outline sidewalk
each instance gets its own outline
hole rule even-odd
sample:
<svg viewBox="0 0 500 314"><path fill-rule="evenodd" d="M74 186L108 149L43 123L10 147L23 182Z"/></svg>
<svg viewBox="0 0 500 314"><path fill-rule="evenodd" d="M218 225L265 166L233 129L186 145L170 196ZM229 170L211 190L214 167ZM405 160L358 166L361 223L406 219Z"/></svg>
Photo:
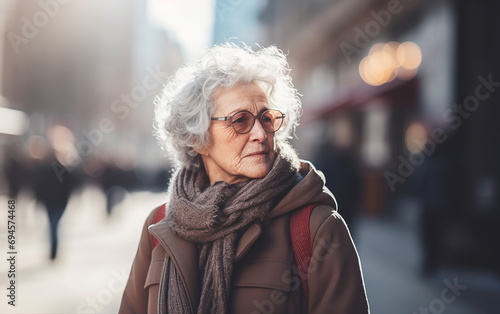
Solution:
<svg viewBox="0 0 500 314"><path fill-rule="evenodd" d="M52 263L49 258L48 218L45 211L34 207L33 202L18 201L16 221L18 241L17 282L17 298L15 307L7 305L7 300L4 295L0 304L0 313L116 313L135 253L142 226L149 212L163 201L164 195L145 192L138 192L128 195L124 201L115 208L111 217L106 217L104 196L97 188L89 187L79 194L73 196L60 223L59 250L57 259ZM7 266L4 260L1 264L1 289L6 289L5 273ZM0 204L6 204L7 200L0 196ZM2 225L1 233L3 237L6 233Z"/></svg>
<svg viewBox="0 0 500 314"><path fill-rule="evenodd" d="M416 224L407 221L362 218L356 228L355 238L363 268L367 292L372 313L475 313L498 313L500 306L500 279L489 273L462 269L442 268L433 278L424 278L419 275L420 249L417 235Z"/></svg>
<svg viewBox="0 0 500 314"><path fill-rule="evenodd" d="M111 217L106 217L104 195L98 190L91 187L73 197L60 223L60 245L59 256L52 264L49 259L48 223L45 211L35 208L33 204L19 199L16 220L18 234L17 293L16 308L8 306L6 296L0 303L0 313L116 313L135 252L144 220L153 208L164 201L164 195L145 192L130 193L123 202L116 206ZM367 291L372 313L497 313L500 306L500 279L489 274L460 269L442 269L434 278L426 279L419 276L419 247L415 225L402 221L363 218L359 223L354 234L363 267ZM1 288L6 289L6 278L7 262L3 257L0 264ZM5 225L0 227L1 243L5 243ZM0 204L6 204L8 200L0 196ZM450 287L455 287L454 293Z"/></svg>

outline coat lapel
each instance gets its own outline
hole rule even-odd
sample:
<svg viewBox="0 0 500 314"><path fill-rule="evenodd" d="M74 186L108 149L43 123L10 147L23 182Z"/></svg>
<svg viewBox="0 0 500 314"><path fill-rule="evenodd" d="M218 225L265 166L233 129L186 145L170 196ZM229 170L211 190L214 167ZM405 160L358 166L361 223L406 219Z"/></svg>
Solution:
<svg viewBox="0 0 500 314"><path fill-rule="evenodd" d="M242 235L236 246L235 256L235 260L238 261L242 259L243 257L261 234L262 232L262 225L255 223L248 228Z"/></svg>
<svg viewBox="0 0 500 314"><path fill-rule="evenodd" d="M176 268L179 273L191 306L192 313L196 313L199 305L200 293L200 286L198 274L198 254L196 245L177 236L168 226L166 220L163 220L149 227L149 232L158 239L159 243L163 246L167 253L171 258ZM240 261L256 241L262 232L262 226L256 222L248 228L242 235L236 245L235 260Z"/></svg>
<svg viewBox="0 0 500 314"><path fill-rule="evenodd" d="M149 232L158 239L159 243L163 246L167 253L171 258L180 276L187 294L191 307L192 313L196 313L199 305L200 293L198 275L198 252L195 244L187 241L177 236L168 226L166 220L163 220L149 227Z"/></svg>

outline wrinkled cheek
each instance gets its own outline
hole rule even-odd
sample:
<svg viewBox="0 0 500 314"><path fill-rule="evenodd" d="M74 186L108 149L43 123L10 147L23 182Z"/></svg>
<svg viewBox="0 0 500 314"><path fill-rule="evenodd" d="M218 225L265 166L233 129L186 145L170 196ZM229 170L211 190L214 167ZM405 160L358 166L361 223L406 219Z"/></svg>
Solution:
<svg viewBox="0 0 500 314"><path fill-rule="evenodd" d="M234 158L233 162L232 163L235 174L239 175L245 172L248 168L248 164L244 159L240 158Z"/></svg>
<svg viewBox="0 0 500 314"><path fill-rule="evenodd" d="M262 177L268 174L272 167L273 163L273 159L271 155L269 155L265 162L259 164L256 168L256 170L260 173L256 174L261 177Z"/></svg>
<svg viewBox="0 0 500 314"><path fill-rule="evenodd" d="M261 176L267 166L260 162L261 163L253 161L249 157L248 159L244 159L240 165L238 166L237 173L238 175L242 175L246 177L253 178Z"/></svg>

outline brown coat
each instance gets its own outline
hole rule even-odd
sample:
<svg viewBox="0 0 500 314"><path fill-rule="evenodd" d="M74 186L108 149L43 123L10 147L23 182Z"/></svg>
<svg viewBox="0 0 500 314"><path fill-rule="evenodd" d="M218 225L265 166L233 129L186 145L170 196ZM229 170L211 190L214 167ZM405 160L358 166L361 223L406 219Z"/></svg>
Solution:
<svg viewBox="0 0 500 314"><path fill-rule="evenodd" d="M236 247L236 257L230 308L231 313L369 313L359 259L345 222L335 210L336 205L333 197L325 187L321 176L309 163L303 162L301 172L304 177L279 203L272 211L270 223L265 227L255 224L251 226L243 233ZM152 225L155 209L147 218L128 282L123 295L119 313L157 313L159 284L165 254L169 254L182 278L189 300L192 311L196 312L200 294L196 245L177 237L167 226L165 221ZM297 269L294 265L294 261L289 232L289 212L312 203L320 204L311 212L310 225L312 252L308 278L309 288L309 302L305 301ZM151 250L151 233L161 242L155 249Z"/></svg>

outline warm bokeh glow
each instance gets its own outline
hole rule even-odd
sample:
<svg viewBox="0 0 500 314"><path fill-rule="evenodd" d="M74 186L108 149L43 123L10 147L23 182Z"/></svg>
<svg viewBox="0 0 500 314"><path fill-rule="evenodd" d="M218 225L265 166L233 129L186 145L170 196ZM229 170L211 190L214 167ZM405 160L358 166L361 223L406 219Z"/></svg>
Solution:
<svg viewBox="0 0 500 314"><path fill-rule="evenodd" d="M403 80L408 80L414 77L417 73L422 60L422 56L419 46L412 42L406 42L402 44L393 41L385 44L381 43L376 43L370 48L368 56L362 59L359 65L359 73L363 81L373 86L378 86L391 81L397 77Z"/></svg>
<svg viewBox="0 0 500 314"><path fill-rule="evenodd" d="M408 127L406 131L405 138L405 144L409 152L413 154L416 154L422 151L424 147L427 140L427 133L425 128L422 124L417 122L412 122Z"/></svg>
<svg viewBox="0 0 500 314"><path fill-rule="evenodd" d="M55 151L62 151L66 149L68 145L74 145L75 139L73 132L66 127L61 125L54 125L49 128L47 134L51 145Z"/></svg>
<svg viewBox="0 0 500 314"><path fill-rule="evenodd" d="M36 160L41 160L47 157L47 156L49 152L49 146L45 138L39 135L33 135L28 139L27 144L27 150L30 157Z"/></svg>
<svg viewBox="0 0 500 314"><path fill-rule="evenodd" d="M400 45L397 50L397 58L399 63L402 68L409 70L413 70L417 69L420 65L422 60L422 56L421 51L419 47L416 43L410 42L405 42Z"/></svg>

